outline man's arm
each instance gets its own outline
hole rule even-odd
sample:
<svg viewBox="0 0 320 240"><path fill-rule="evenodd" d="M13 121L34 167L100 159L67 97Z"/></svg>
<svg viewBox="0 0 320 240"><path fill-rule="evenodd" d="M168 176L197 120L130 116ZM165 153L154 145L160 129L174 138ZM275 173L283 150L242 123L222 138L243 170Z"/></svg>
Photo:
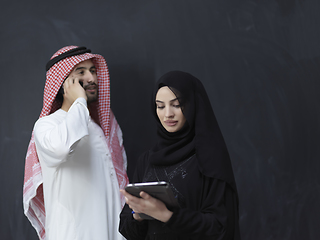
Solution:
<svg viewBox="0 0 320 240"><path fill-rule="evenodd" d="M36 123L34 128L34 132L35 140L37 151L43 155L43 161L49 166L56 166L62 162L66 161L68 155L72 150L77 142L82 138L88 134L88 122L90 118L89 113L87 106L86 100L83 98L77 98L69 109L65 116L50 115L46 117L39 119Z"/></svg>

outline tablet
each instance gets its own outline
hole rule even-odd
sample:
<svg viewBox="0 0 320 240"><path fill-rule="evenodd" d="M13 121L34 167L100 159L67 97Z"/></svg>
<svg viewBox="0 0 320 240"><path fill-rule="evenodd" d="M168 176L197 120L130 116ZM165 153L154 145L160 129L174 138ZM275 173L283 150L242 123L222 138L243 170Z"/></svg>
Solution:
<svg viewBox="0 0 320 240"><path fill-rule="evenodd" d="M147 193L153 197L158 199L162 201L166 205L169 210L179 207L179 205L177 199L175 198L173 193L168 183L164 181L159 181L161 182L154 182L138 183L128 184L125 188L126 191L132 195L137 196L135 197L140 197L140 192L143 191ZM139 213L140 217L144 219L150 219L148 220L155 219L145 214Z"/></svg>

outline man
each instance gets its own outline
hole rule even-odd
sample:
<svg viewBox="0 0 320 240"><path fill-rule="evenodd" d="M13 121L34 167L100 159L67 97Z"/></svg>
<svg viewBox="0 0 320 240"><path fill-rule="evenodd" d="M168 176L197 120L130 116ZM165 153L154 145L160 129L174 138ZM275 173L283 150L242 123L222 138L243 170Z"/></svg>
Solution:
<svg viewBox="0 0 320 240"><path fill-rule="evenodd" d="M33 134L29 146L26 158L24 189L24 212L36 230L40 239L53 240L97 240L102 239L106 240L123 239L118 232L119 214L124 203L119 192L128 182L126 171L126 157L122 141L122 133L110 108L109 75L105 59L100 55L91 53L86 47L69 46L61 49L53 55L47 65L46 82L44 91L43 106L39 119L35 124Z"/></svg>

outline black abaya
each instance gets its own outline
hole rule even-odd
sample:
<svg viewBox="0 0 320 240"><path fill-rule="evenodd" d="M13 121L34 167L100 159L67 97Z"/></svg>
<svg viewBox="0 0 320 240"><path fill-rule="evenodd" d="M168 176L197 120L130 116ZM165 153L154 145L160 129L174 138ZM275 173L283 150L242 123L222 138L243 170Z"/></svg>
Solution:
<svg viewBox="0 0 320 240"><path fill-rule="evenodd" d="M137 164L133 182L141 182L164 181L168 182L181 207L173 210L173 215L166 224L156 220L144 220L140 222L135 220L127 204L121 213L119 230L128 240L159 239L197 239L240 240L238 217L238 202L237 191L230 159L226 146L206 92L201 82L190 74L178 71L174 71L166 74L157 82L152 101L152 112L157 122L157 128L158 142L154 147L142 155ZM155 102L157 90L166 85L176 95L187 123L181 129L175 132L168 132L161 124L157 116Z"/></svg>

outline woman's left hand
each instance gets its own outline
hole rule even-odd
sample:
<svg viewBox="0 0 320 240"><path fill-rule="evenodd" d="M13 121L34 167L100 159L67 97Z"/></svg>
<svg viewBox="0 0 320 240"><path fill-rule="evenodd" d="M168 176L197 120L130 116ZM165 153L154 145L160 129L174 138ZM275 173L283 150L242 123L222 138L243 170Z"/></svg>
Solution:
<svg viewBox="0 0 320 240"><path fill-rule="evenodd" d="M126 202L132 210L136 213L143 213L148 215L162 222L167 222L171 217L173 213L167 209L167 208L163 202L157 199L142 191L140 194L141 198L136 197L121 189L120 192L125 196Z"/></svg>

